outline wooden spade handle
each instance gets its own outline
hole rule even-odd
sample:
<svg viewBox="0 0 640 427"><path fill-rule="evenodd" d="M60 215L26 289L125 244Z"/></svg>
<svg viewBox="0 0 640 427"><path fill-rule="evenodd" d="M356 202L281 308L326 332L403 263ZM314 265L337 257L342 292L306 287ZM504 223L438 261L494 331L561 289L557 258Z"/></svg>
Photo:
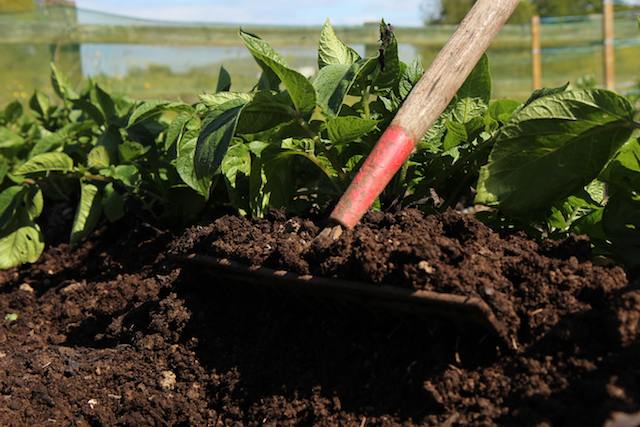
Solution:
<svg viewBox="0 0 640 427"><path fill-rule="evenodd" d="M478 0L405 101L392 122L380 139L332 213L331 219L347 228L353 228L360 220L409 157L416 144L441 115L465 81L492 41L519 4L519 0Z"/></svg>

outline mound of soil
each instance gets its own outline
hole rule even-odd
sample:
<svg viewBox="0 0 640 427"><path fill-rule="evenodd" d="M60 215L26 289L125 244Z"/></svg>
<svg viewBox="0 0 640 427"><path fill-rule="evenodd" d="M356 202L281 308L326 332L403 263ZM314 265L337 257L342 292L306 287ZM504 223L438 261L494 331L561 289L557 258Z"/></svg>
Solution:
<svg viewBox="0 0 640 427"><path fill-rule="evenodd" d="M219 424L470 425L638 425L640 408L640 288L629 284L621 268L596 266L589 259L589 243L579 238L541 245L521 235L500 236L472 218L452 212L431 218L411 210L393 214L372 214L354 232L345 232L337 242L313 240L320 228L314 222L277 215L259 222L230 216L191 229L178 237L142 224L121 224L119 229L104 230L75 250L63 244L48 249L38 264L0 274L0 425L215 425ZM195 252L303 273L483 297L521 344L518 352L508 350L482 329L434 318L427 321L388 311L308 299L270 289L248 288L191 267L181 267L165 254Z"/></svg>

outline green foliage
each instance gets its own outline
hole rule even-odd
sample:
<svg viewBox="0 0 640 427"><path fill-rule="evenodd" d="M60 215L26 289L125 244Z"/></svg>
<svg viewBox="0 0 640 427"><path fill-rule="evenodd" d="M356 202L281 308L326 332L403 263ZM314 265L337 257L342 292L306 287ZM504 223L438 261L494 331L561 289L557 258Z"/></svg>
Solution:
<svg viewBox="0 0 640 427"><path fill-rule="evenodd" d="M192 223L205 212L220 207L235 209L239 214L261 217L270 209L282 208L293 214L328 213L425 71L419 62L408 64L399 59L397 41L391 27L381 22L378 55L364 59L340 40L327 20L321 32L318 53L319 73L311 80L290 67L266 41L241 30L240 36L263 72L251 92L232 92L232 77L222 67L216 87L193 105L159 100L139 102L113 96L93 82L79 90L52 66L51 82L59 99L56 103L37 91L29 101L29 110L14 101L0 111L0 269L36 261L45 246L38 221L45 205L52 203L73 204L75 212L69 241L79 245L98 225L137 215L151 222L171 225ZM484 55L439 120L419 142L412 155L374 205L380 210L413 206L430 213L482 203L490 213L478 216L496 228L518 227L542 237L562 237L572 232L590 235L596 252L617 258L630 268L640 268L640 144L637 139L636 111L625 98L609 91L587 88L571 90L566 86L535 91L525 103L508 100L492 100L489 60Z"/></svg>

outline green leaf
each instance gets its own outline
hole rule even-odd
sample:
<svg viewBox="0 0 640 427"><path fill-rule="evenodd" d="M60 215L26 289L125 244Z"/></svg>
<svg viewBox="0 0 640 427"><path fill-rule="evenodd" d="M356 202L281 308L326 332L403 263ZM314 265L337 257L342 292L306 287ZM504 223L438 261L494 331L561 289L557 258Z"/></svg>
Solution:
<svg viewBox="0 0 640 427"><path fill-rule="evenodd" d="M37 261L44 249L43 237L38 225L23 218L18 220L8 227L0 232L0 269L7 269L15 267L25 263L32 263Z"/></svg>
<svg viewBox="0 0 640 427"><path fill-rule="evenodd" d="M517 111L521 104L518 101L506 100L499 100L491 102L488 109L489 116L495 120L500 123L505 124L510 120L513 114Z"/></svg>
<svg viewBox="0 0 640 427"><path fill-rule="evenodd" d="M106 147L101 145L98 145L89 152L87 156L87 167L97 169L102 169L108 167L111 163L109 154Z"/></svg>
<svg viewBox="0 0 640 427"><path fill-rule="evenodd" d="M374 85L377 89L392 88L396 85L399 80L401 72L401 67L399 58L397 41L395 35L389 26L382 19L380 27L381 52L378 57L379 67L379 72L374 81Z"/></svg>
<svg viewBox="0 0 640 427"><path fill-rule="evenodd" d="M231 85L231 77L227 70L222 65L220 68L216 89L216 92L229 92Z"/></svg>
<svg viewBox="0 0 640 427"><path fill-rule="evenodd" d="M247 47L263 70L270 70L280 79L287 90L291 99L297 110L302 114L308 114L312 112L316 104L316 97L314 88L307 78L301 74L289 68L281 57L272 49L270 45L255 35L240 30L240 35Z"/></svg>
<svg viewBox="0 0 640 427"><path fill-rule="evenodd" d="M92 184L81 182L81 191L80 200L75 215L70 238L70 242L73 246L89 236L99 221L102 209L101 200L101 196L97 187Z"/></svg>
<svg viewBox="0 0 640 427"><path fill-rule="evenodd" d="M151 146L145 146L137 142L131 141L125 141L117 146L119 158L121 163L128 163L140 158L146 154L150 150Z"/></svg>
<svg viewBox="0 0 640 427"><path fill-rule="evenodd" d="M456 147L467 141L468 137L467 133L466 128L463 123L458 122L450 120L446 120L445 125L447 130L445 136L443 143L443 150L448 151L455 147Z"/></svg>
<svg viewBox="0 0 640 427"><path fill-rule="evenodd" d="M569 196L595 179L604 167L631 134L633 121L634 109L626 99L614 93L603 90L581 90L559 93L540 98L516 113L509 123L497 133L488 164L481 169L477 190L477 203L489 205L499 205L503 211L524 215L532 211L546 209L555 202Z"/></svg>
<svg viewBox="0 0 640 427"><path fill-rule="evenodd" d="M45 118L48 116L48 112L50 105L48 97L40 91L36 90L32 96L29 101L29 105L31 109L34 113L41 118Z"/></svg>
<svg viewBox="0 0 640 427"><path fill-rule="evenodd" d="M107 171L103 170L100 173L106 176L110 176L117 180L121 182L128 187L134 187L138 186L141 180L141 176L138 168L134 165L118 165L107 173Z"/></svg>
<svg viewBox="0 0 640 427"><path fill-rule="evenodd" d="M155 100L143 102L137 106L129 118L127 127L130 128L145 121L159 116L167 111L181 111L188 110L190 107L183 103L179 102L171 102Z"/></svg>
<svg viewBox="0 0 640 427"><path fill-rule="evenodd" d="M318 63L319 69L321 69L328 65L336 64L345 65L351 65L361 59L357 52L342 42L337 36L328 18L323 26L319 41L318 58Z"/></svg>
<svg viewBox="0 0 640 427"><path fill-rule="evenodd" d="M570 83L566 83L565 85L557 87L551 88L543 88L535 90L531 95L528 100L524 103L522 107L525 107L537 100L544 97L560 94L568 90L569 84Z"/></svg>
<svg viewBox="0 0 640 427"><path fill-rule="evenodd" d="M41 214L43 210L44 206L44 200L43 195L41 190L38 186L34 185L26 188L24 192L24 200L26 211L30 219L33 220L37 219Z"/></svg>
<svg viewBox="0 0 640 427"><path fill-rule="evenodd" d="M36 173L57 171L66 172L73 170L73 160L66 153L52 152L50 153L45 153L34 156L25 163L18 167L14 172L15 175L27 175Z"/></svg>
<svg viewBox="0 0 640 427"><path fill-rule="evenodd" d="M13 101L6 106L4 112L4 118L7 123L13 123L17 121L21 117L23 113L23 109L22 104L18 101Z"/></svg>
<svg viewBox="0 0 640 427"><path fill-rule="evenodd" d="M10 167L8 161L5 157L1 156L0 157L0 184L1 186L3 182L5 177L9 171Z"/></svg>
<svg viewBox="0 0 640 427"><path fill-rule="evenodd" d="M455 103L449 113L451 119L459 123L464 124L468 123L475 118L483 116L487 109L486 103L479 98L459 98Z"/></svg>
<svg viewBox="0 0 640 427"><path fill-rule="evenodd" d="M195 173L198 178L207 177L212 177L218 169L227 151L229 145L235 133L236 127L240 113L245 103L243 100L231 101L209 112L204 121L201 132L198 138L195 153Z"/></svg>
<svg viewBox="0 0 640 427"><path fill-rule="evenodd" d="M228 102L233 101L241 101L248 102L252 100L254 94L235 92L219 92L214 94L203 94L199 95L199 100L207 106L207 107L214 108L218 107Z"/></svg>
<svg viewBox="0 0 640 427"><path fill-rule="evenodd" d="M332 116L338 116L346 98L358 75L358 71L362 68L363 64L359 62L351 65L337 64L327 65L320 70L313 83L313 86L317 93L317 102L325 114Z"/></svg>
<svg viewBox="0 0 640 427"><path fill-rule="evenodd" d="M37 155L49 152L60 151L65 146L65 142L69 137L60 131L60 133L56 132L48 135L43 136L41 139L37 140L35 144L31 150L29 154L29 158L35 157Z"/></svg>
<svg viewBox="0 0 640 427"><path fill-rule="evenodd" d="M98 107L102 114L104 118L105 123L109 124L113 124L117 118L117 114L115 104L113 100L110 95L103 90L97 83L92 88L90 96L91 96L92 104Z"/></svg>
<svg viewBox="0 0 640 427"><path fill-rule="evenodd" d="M63 100L70 100L78 98L78 94L74 91L67 79L57 68L54 63L50 63L51 73L51 82L55 92Z"/></svg>
<svg viewBox="0 0 640 427"><path fill-rule="evenodd" d="M244 144L237 144L229 149L221 165L221 171L224 177L230 200L232 205L242 213L247 213L250 208L248 198L249 183L248 179L251 174L251 155L248 146Z"/></svg>
<svg viewBox="0 0 640 427"><path fill-rule="evenodd" d="M330 140L335 144L339 144L352 142L360 138L374 130L378 124L377 120L368 119L352 116L346 116L342 117L335 117L327 119L327 129Z"/></svg>
<svg viewBox="0 0 640 427"><path fill-rule="evenodd" d="M4 149L20 147L25 143L24 139L7 128L3 127L0 127L0 149Z"/></svg>
<svg viewBox="0 0 640 427"><path fill-rule="evenodd" d="M194 138L183 142L179 145L176 165L176 169L181 179L189 186L207 199L208 200L213 174L197 175L195 167L195 160L197 143L198 139Z"/></svg>
<svg viewBox="0 0 640 427"><path fill-rule="evenodd" d="M425 72L419 57L418 56L410 66L408 66L401 62L401 75L398 90L398 96L400 101L404 101Z"/></svg>
<svg viewBox="0 0 640 427"><path fill-rule="evenodd" d="M0 194L0 230L11 221L23 195L23 186L12 186L3 190Z"/></svg>
<svg viewBox="0 0 640 427"><path fill-rule="evenodd" d="M607 166L601 175L601 179L610 185L628 191L636 191L640 190L640 142L636 139L630 139L619 151L611 162Z"/></svg>
<svg viewBox="0 0 640 427"><path fill-rule="evenodd" d="M194 112L186 111L181 113L172 121L167 130L165 142L165 151L168 151L175 143L179 141L182 136L185 129L186 125L194 116Z"/></svg>
<svg viewBox="0 0 640 427"><path fill-rule="evenodd" d="M492 87L490 70L488 57L485 53L474 68L471 73L457 93L457 98L479 98L483 100L485 104L489 104L491 97Z"/></svg>
<svg viewBox="0 0 640 427"><path fill-rule="evenodd" d="M289 97L284 94L271 91L259 91L254 95L253 99L244 106L240 115L237 126L237 134L253 134L268 130L291 120L295 117L295 110Z"/></svg>
<svg viewBox="0 0 640 427"><path fill-rule="evenodd" d="M113 183L109 183L104 187L102 201L102 208L106 218L111 222L115 222L124 217L125 211L125 204L124 197L113 188Z"/></svg>
<svg viewBox="0 0 640 427"><path fill-rule="evenodd" d="M551 231L556 231L567 232L579 220L592 214L596 211L601 210L602 205L595 200L587 190L596 188L592 185L569 197L555 206L551 208L551 214L548 219L547 223ZM604 188L598 191L604 192Z"/></svg>

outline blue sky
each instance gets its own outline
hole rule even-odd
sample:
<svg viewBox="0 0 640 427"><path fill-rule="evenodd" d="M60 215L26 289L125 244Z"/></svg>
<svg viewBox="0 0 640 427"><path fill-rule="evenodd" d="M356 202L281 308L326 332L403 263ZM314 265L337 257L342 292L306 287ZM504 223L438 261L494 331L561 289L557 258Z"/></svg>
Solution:
<svg viewBox="0 0 640 427"><path fill-rule="evenodd" d="M366 21L376 21L382 18L397 26L421 26L421 6L426 0L251 0L188 0L184 1L152 0L76 0L77 7L142 18L176 21L277 24L306 25L321 24L328 16L335 25L361 24Z"/></svg>

